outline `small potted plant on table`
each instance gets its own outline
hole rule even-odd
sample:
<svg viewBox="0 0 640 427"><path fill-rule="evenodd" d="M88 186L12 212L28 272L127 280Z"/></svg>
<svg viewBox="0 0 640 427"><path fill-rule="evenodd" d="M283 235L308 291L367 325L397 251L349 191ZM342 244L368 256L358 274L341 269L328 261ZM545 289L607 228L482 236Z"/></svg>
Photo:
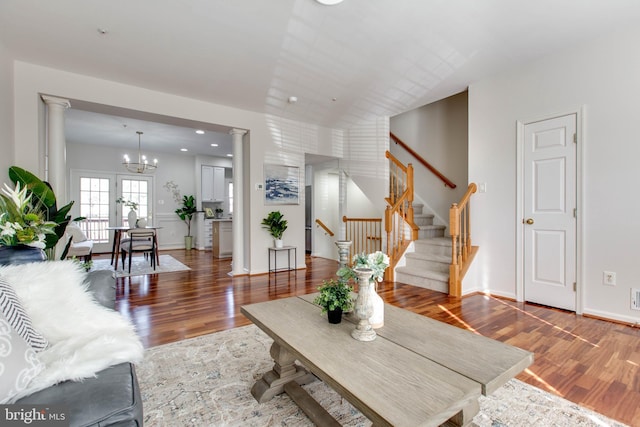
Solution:
<svg viewBox="0 0 640 427"><path fill-rule="evenodd" d="M318 289L321 293L314 299L314 303L322 307L322 313L327 312L329 323L336 324L340 323L342 318L342 313L347 311L353 308L353 302L351 294L353 289L346 281L333 279L324 281Z"/></svg>
<svg viewBox="0 0 640 427"><path fill-rule="evenodd" d="M284 218L283 214L278 211L272 211L263 219L261 224L263 228L267 229L274 239L274 243L276 248L282 248L283 246L282 238L284 231L288 228L287 222Z"/></svg>

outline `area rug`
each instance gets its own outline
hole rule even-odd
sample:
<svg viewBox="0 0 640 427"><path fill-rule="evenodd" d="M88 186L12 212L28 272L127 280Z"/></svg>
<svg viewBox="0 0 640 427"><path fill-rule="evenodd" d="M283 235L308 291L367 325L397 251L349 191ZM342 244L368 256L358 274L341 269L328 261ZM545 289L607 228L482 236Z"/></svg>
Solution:
<svg viewBox="0 0 640 427"><path fill-rule="evenodd" d="M314 426L306 416L285 393L266 403L258 404L249 392L253 383L274 365L268 354L272 340L256 327L252 325L147 349L143 362L136 367L144 403L144 426ZM603 426L622 427L623 425L573 403L514 379L488 397L481 397L480 410L471 425L481 427L523 426ZM316 381L303 387L344 426L370 426L371 422L323 382ZM343 357L355 357L346 353Z"/></svg>
<svg viewBox="0 0 640 427"><path fill-rule="evenodd" d="M91 271L96 270L109 270L114 271L116 277L123 277L165 273L170 272L190 270L190 268L169 255L160 255L159 264L157 265L155 271L151 266L149 260L144 258L144 256L133 257L132 260L131 273L128 273L128 260L125 264L125 269L122 268L122 264L119 260L116 270L110 263L110 259L101 259L93 260Z"/></svg>

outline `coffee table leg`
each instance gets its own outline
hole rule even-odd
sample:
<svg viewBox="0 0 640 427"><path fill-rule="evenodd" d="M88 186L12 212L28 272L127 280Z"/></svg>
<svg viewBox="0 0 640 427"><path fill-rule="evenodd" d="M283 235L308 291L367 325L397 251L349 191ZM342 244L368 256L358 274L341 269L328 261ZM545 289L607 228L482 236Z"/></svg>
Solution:
<svg viewBox="0 0 640 427"><path fill-rule="evenodd" d="M466 426L470 424L475 415L477 415L479 411L479 400L474 400L464 408L460 412L443 424L443 426L451 427Z"/></svg>
<svg viewBox="0 0 640 427"><path fill-rule="evenodd" d="M260 403L266 402L284 391L284 385L291 381L295 381L299 384L306 384L315 380L315 376L301 366L295 364L295 356L275 342L271 345L270 354L274 361L274 366L272 370L265 373L254 385L251 390L253 397Z"/></svg>

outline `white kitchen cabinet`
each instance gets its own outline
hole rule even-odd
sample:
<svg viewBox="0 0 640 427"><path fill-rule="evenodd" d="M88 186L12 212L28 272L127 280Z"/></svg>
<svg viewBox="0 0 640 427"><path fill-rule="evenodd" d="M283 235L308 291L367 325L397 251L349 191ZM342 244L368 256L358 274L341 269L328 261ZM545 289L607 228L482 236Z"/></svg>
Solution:
<svg viewBox="0 0 640 427"><path fill-rule="evenodd" d="M213 167L213 201L224 201L225 197L225 169L221 167Z"/></svg>
<svg viewBox="0 0 640 427"><path fill-rule="evenodd" d="M225 187L225 168L205 165L202 165L201 178L201 200L207 202L222 202L225 198L224 185Z"/></svg>

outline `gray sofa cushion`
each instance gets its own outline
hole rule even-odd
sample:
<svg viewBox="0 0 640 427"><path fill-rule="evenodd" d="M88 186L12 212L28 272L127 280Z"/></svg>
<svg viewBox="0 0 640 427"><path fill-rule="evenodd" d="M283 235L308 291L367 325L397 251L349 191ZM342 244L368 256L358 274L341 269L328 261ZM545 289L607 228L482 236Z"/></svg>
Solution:
<svg viewBox="0 0 640 427"><path fill-rule="evenodd" d="M92 292L95 299L101 304L106 307L113 309L115 308L116 286L112 271L102 270L88 272L89 287L87 288Z"/></svg>
<svg viewBox="0 0 640 427"><path fill-rule="evenodd" d="M142 425L142 402L134 366L129 363L122 363L106 369L98 373L96 378L90 378L80 382L67 381L33 394L17 401L16 404L43 404L67 407L70 426L96 426L128 425L135 426Z"/></svg>

